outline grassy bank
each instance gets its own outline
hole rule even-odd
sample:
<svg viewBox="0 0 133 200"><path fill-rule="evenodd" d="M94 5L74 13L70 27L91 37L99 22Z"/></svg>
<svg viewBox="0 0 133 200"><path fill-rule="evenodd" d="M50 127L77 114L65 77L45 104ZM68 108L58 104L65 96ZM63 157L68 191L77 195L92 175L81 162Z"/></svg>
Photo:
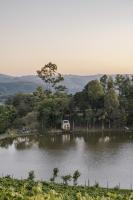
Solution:
<svg viewBox="0 0 133 200"><path fill-rule="evenodd" d="M97 187L90 187L74 186L70 186L51 183L43 182L35 182L31 180L21 180L13 179L9 177L4 177L6 178L0 178L0 200L112 200L129 200L133 199L133 195L131 191L126 190L112 189L105 189Z"/></svg>

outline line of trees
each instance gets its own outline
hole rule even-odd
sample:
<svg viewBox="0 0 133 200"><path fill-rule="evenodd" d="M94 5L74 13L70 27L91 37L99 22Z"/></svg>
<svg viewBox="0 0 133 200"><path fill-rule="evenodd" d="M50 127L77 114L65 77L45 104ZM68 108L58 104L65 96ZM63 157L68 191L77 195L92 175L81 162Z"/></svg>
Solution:
<svg viewBox="0 0 133 200"><path fill-rule="evenodd" d="M133 75L132 77L125 75L118 75L113 79L111 76L103 75L100 80L94 80L88 83L85 87L81 92L75 94L73 98L73 105L74 110L77 110L76 114L76 118L79 111L79 123L83 123L86 122L90 128L100 126L101 126L103 130L105 126L109 128L120 128L125 126L129 126L132 127L133 125Z"/></svg>
<svg viewBox="0 0 133 200"><path fill-rule="evenodd" d="M14 96L9 98L5 105L0 105L0 133L4 132L9 128L22 129L22 127L28 127L31 129L35 129L44 131L46 129L56 129L61 127L61 121L64 119L69 119L71 123L77 127L98 128L122 128L126 126L133 127L133 76L123 75L116 75L114 79L110 76L104 75L99 80L95 80L91 81L86 85L82 91L75 94L76 95L67 94L67 88L62 84L63 79L62 75L57 72L57 65L49 63L37 71L38 76L45 82L46 88L39 87L31 94L17 94Z"/></svg>
<svg viewBox="0 0 133 200"><path fill-rule="evenodd" d="M70 174L61 176L61 177L59 175L59 170L58 168L54 168L53 171L52 178L50 178L50 181L54 183L55 182L57 177L59 178L59 177L62 179L63 183L63 184L68 185L68 182L72 180L73 180L73 185L77 186L76 185L78 184L78 180L81 175L81 174L78 170L74 171L73 175ZM33 181L34 181L35 177L35 174L33 170L29 172L28 176L28 180ZM7 177L9 176L10 177L8 174Z"/></svg>

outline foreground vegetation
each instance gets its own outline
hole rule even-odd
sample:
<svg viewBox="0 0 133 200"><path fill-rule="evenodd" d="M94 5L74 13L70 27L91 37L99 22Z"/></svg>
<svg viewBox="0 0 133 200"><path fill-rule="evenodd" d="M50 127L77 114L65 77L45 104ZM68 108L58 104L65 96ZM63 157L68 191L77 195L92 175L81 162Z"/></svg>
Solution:
<svg viewBox="0 0 133 200"><path fill-rule="evenodd" d="M102 130L106 128L119 128L130 127L132 130L133 124L132 120L133 118L133 76L122 75L118 75L113 79L111 76L103 75L100 80L95 80L91 81L84 87L83 91L79 92L74 95L67 94L67 88L61 84L63 78L61 74L57 72L57 65L49 63L42 68L43 69L37 71L38 76L45 82L45 88L39 86L33 94L17 94L13 97L9 98L5 105L0 105L0 133L4 133L8 129L14 129L21 130L25 127L31 130L35 130L44 132L44 130L49 129L61 129L61 121L64 119L69 119L73 129L77 127L89 129L94 128L101 128Z"/></svg>
<svg viewBox="0 0 133 200"><path fill-rule="evenodd" d="M133 194L132 192L127 190L111 189L105 189L97 187L91 187L75 186L71 186L52 183L40 182L36 182L30 179L24 180L18 180L10 178L10 176L6 176L8 177L0 178L0 200L132 200L133 198Z"/></svg>

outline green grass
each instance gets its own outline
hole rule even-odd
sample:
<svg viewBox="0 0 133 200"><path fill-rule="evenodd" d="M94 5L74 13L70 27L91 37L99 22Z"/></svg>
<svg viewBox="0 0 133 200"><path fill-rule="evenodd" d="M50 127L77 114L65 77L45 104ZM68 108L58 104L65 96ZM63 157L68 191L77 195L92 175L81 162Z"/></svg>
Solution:
<svg viewBox="0 0 133 200"><path fill-rule="evenodd" d="M131 191L127 190L111 189L107 189L96 187L92 187L72 186L68 186L60 184L51 183L43 182L36 182L29 180L22 180L12 179L10 177L6 178L0 178L0 200L52 200L112 200L133 200L133 195Z"/></svg>

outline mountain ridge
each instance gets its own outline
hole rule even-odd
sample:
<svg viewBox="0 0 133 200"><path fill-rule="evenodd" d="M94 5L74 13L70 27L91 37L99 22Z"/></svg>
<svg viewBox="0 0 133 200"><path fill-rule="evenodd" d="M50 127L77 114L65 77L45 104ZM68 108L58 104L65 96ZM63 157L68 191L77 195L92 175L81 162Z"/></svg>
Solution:
<svg viewBox="0 0 133 200"><path fill-rule="evenodd" d="M0 101L5 101L8 97L17 93L31 93L39 86L43 86L45 89L45 85L41 79L36 75L29 75L15 76L3 74L0 74ZM61 83L66 86L68 90L68 93L73 94L82 90L87 83L93 80L99 80L100 78L103 74L89 75L81 75L65 74L67 75L63 75L64 79L65 80ZM110 75L113 77L116 75Z"/></svg>
<svg viewBox="0 0 133 200"><path fill-rule="evenodd" d="M11 95L13 95L20 92L25 93L32 93L38 86L42 86L45 87L45 85L41 79L36 75L15 76L12 76L4 74L0 74L0 101L4 101L6 99ZM68 93L72 93L73 94L82 90L85 85L90 81L95 79L99 79L102 75L90 75L86 76L76 75L68 74L70 75L63 75L64 79L65 80L61 83L64 85L68 88Z"/></svg>

